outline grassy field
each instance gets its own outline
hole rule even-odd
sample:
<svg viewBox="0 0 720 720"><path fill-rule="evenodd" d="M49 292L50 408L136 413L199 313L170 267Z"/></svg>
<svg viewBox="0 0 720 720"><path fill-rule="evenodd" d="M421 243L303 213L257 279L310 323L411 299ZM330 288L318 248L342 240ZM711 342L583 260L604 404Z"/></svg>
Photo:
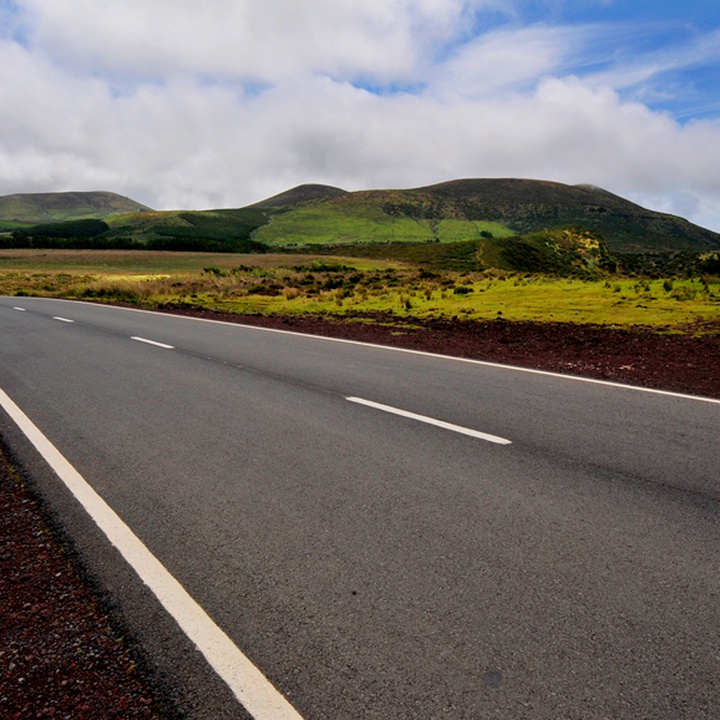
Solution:
<svg viewBox="0 0 720 720"><path fill-rule="evenodd" d="M453 219L432 220L423 218L394 217L385 213L377 203L359 201L352 204L336 202L331 202L300 208L272 217L270 222L255 231L252 239L269 246L289 246L393 242L416 243L451 242L480 239L482 232L490 233L495 237L508 237L515 234L499 223Z"/></svg>
<svg viewBox="0 0 720 720"><path fill-rule="evenodd" d="M692 331L720 321L720 279L716 277L688 280L650 280L609 277L594 280L553 278L548 276L514 274L496 270L482 273L433 272L393 261L343 257L276 254L252 255L134 251L76 251L0 250L0 295L37 295L134 304L151 308L167 303L179 303L231 312L289 314L316 313L349 316L388 312L400 318L445 317L591 323L621 327L644 326L663 331Z"/></svg>

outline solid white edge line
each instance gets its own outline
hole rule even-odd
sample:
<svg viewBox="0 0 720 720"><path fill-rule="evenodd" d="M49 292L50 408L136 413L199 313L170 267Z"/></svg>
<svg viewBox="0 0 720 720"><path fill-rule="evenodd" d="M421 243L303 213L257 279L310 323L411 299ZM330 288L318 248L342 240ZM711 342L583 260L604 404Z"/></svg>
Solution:
<svg viewBox="0 0 720 720"><path fill-rule="evenodd" d="M132 336L131 339L140 342L147 344L165 349L175 349L175 346L152 340L136 336Z"/></svg>
<svg viewBox="0 0 720 720"><path fill-rule="evenodd" d="M58 316L53 316L54 320L66 323L74 323L74 320Z"/></svg>
<svg viewBox="0 0 720 720"><path fill-rule="evenodd" d="M458 362L509 371L550 377L562 380L586 383L686 400L691 400L720 405L720 399L631 385L609 381L547 371L467 358L463 358L436 353L371 343L286 330L204 318L198 318L137 308L126 308L108 304L60 298L51 298L55 302L72 303L161 316L174 318L178 320L188 320L225 325L231 327L310 338L336 343L347 344Z"/></svg>
<svg viewBox="0 0 720 720"><path fill-rule="evenodd" d="M303 720L297 712L284 697L216 624L115 512L109 506L5 392L0 387L0 404L125 559L233 692L237 699L256 720Z"/></svg>
<svg viewBox="0 0 720 720"><path fill-rule="evenodd" d="M511 440L497 436L454 424L424 415L418 414L358 397L345 397L348 401L366 406L388 413L393 414L435 426L458 433L466 435L493 443L503 445L513 444Z"/></svg>

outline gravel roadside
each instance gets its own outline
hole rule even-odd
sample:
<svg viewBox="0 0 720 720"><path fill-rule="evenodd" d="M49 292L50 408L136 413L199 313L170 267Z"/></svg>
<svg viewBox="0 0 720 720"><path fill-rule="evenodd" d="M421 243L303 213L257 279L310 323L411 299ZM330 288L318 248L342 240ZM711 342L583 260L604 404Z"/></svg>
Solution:
<svg viewBox="0 0 720 720"><path fill-rule="evenodd" d="M100 718L161 718L155 694L144 680L124 642L110 625L99 603L67 549L48 524L41 506L24 485L4 454L0 452L0 700L0 716L5 720L27 720L31 718L67 718L73 720L96 720Z"/></svg>

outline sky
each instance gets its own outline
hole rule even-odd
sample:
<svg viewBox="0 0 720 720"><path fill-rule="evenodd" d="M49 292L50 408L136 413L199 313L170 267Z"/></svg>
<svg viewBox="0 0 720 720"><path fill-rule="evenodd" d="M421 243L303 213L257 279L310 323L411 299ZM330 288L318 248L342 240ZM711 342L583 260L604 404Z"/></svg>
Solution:
<svg viewBox="0 0 720 720"><path fill-rule="evenodd" d="M518 177L597 185L655 210L675 213L720 233L720 2L711 0L232 0L0 0L0 193L105 190L121 193L157 209L241 207L303 183L322 183L350 190L417 187L459 178Z"/></svg>

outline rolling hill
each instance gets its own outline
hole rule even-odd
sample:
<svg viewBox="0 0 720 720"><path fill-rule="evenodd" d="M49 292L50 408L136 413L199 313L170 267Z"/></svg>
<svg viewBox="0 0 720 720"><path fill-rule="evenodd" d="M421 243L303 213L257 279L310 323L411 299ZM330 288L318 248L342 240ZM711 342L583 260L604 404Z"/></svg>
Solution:
<svg viewBox="0 0 720 720"><path fill-rule="evenodd" d="M600 188L590 185L567 185L555 182L517 179L475 179L452 181L419 189L415 192L428 195L452 206L460 207L470 216L476 216L506 224L519 235L569 225L579 225L601 234L612 252L652 252L690 250L714 250L720 248L720 234L695 225L681 217L649 210Z"/></svg>
<svg viewBox="0 0 720 720"><path fill-rule="evenodd" d="M0 222L7 227L18 227L80 219L105 219L130 213L147 211L149 208L129 198L110 192L88 192L38 193L0 196Z"/></svg>
<svg viewBox="0 0 720 720"><path fill-rule="evenodd" d="M330 197L346 195L349 192L336 187L319 184L303 184L251 205L250 207L282 208L313 200L324 199Z"/></svg>
<svg viewBox="0 0 720 720"><path fill-rule="evenodd" d="M602 189L586 185L571 186L554 182L517 179L467 179L407 190L380 190L335 194L284 207L284 214L274 215L268 224L258 229L254 236L257 241L270 246L318 244L353 244L367 242L448 242L528 234L569 226L578 226L600 234L605 240L611 252L622 253L720 250L720 235L695 225L682 218L649 210Z"/></svg>
<svg viewBox="0 0 720 720"><path fill-rule="evenodd" d="M0 226L17 230L13 240L6 234L2 245L15 241L37 246L63 237L62 221L70 221L66 227L68 238L91 247L149 247L160 249L242 252L335 247L354 254L437 255L448 257L472 254L491 266L515 266L517 258L532 246L539 260L545 246L569 245L569 238L596 238L612 255L632 253L703 252L720 250L720 235L675 216L652 211L597 187L526 179L462 179L414 189L346 191L336 187L316 184L301 185L244 208L200 211L155 211L114 193L58 193L0 196ZM77 224L91 219L101 220L109 226L88 237L92 229ZM411 245L428 247L407 252L398 248ZM84 239L77 234L80 228L87 234Z"/></svg>

